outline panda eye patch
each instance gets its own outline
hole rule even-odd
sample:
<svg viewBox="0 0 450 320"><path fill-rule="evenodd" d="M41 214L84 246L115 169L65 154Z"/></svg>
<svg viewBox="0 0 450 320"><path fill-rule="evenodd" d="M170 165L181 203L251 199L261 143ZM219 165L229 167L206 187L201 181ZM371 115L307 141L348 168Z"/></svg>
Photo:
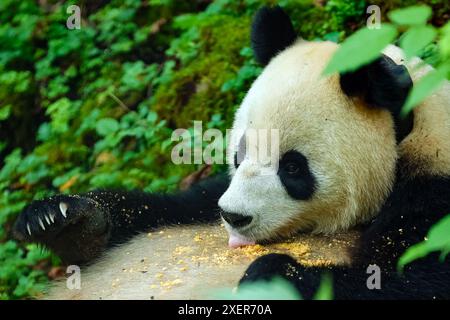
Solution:
<svg viewBox="0 0 450 320"><path fill-rule="evenodd" d="M316 183L313 175L309 168L308 161L304 155L297 151L292 150L285 153L281 158L279 162L278 175L286 191L292 198L300 200L306 200L310 198L314 192Z"/></svg>

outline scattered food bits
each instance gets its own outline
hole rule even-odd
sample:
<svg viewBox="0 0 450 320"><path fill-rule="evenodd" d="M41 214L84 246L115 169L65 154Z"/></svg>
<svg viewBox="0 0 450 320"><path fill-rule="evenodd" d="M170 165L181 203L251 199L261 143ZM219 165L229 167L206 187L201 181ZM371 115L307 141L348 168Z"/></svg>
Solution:
<svg viewBox="0 0 450 320"><path fill-rule="evenodd" d="M180 279L176 279L174 280L165 282L161 282L160 284L162 288L166 289L170 289L174 286L182 284L184 282Z"/></svg>
<svg viewBox="0 0 450 320"><path fill-rule="evenodd" d="M173 254L178 255L182 255L187 254L193 251L193 248L188 246L180 246L176 247L173 253Z"/></svg>

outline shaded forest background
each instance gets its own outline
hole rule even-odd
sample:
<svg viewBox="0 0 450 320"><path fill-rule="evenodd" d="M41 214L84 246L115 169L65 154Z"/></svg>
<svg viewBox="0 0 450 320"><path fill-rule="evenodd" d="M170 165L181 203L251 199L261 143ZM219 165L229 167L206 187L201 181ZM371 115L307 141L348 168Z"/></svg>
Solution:
<svg viewBox="0 0 450 320"><path fill-rule="evenodd" d="M34 245L22 246L9 238L14 217L32 200L56 193L76 193L98 188L136 188L148 191L169 191L177 188L184 178L202 167L186 165L174 165L170 162L171 134L175 128L191 128L194 120L202 120L207 128L230 128L234 111L261 69L253 60L249 44L250 21L253 14L261 5L278 3L289 13L299 34L307 40L319 39L339 42L366 23L366 7L371 4L380 5L384 21L386 11L419 3L427 4L433 8L432 25L441 26L449 19L450 5L447 0L365 1L326 0L321 1L207 0L186 1L174 0L69 1L1 0L0 5L0 299L24 298L40 292L48 280L61 273L58 258ZM80 5L82 19L81 30L70 30L66 28L67 7L72 4ZM430 56L435 49L433 43L420 53L422 57Z"/></svg>

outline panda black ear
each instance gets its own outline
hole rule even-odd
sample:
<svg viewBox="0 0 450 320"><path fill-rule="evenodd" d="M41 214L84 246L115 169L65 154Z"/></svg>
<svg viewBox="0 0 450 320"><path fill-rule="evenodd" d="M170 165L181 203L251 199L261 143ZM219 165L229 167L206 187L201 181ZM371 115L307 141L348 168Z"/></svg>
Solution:
<svg viewBox="0 0 450 320"><path fill-rule="evenodd" d="M287 47L294 43L297 37L289 17L279 6L272 7L274 8L264 7L258 10L253 20L251 34L251 42L256 61L263 65L267 65L272 58Z"/></svg>
<svg viewBox="0 0 450 320"><path fill-rule="evenodd" d="M340 84L343 92L349 96L358 96L364 100L369 106L383 108L389 110L394 117L397 134L397 139L400 140L404 137L411 131L413 123L412 113L405 119L400 119L400 112L413 85L412 80L405 66L396 64L393 60L385 55L384 55L373 62L360 68L358 70L346 73L340 75Z"/></svg>
<svg viewBox="0 0 450 320"><path fill-rule="evenodd" d="M340 85L345 94L352 96L359 96L368 104L375 107L385 108L392 112L393 116L398 116L411 88L413 84L410 76L405 66L396 64L392 59L384 55L370 64L366 65L355 71L346 73L340 75Z"/></svg>

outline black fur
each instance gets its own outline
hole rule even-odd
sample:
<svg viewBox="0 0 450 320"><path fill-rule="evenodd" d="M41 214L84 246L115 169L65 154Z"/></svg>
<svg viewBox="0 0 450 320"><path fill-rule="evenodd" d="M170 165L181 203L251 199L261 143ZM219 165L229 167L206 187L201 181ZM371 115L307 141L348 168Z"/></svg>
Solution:
<svg viewBox="0 0 450 320"><path fill-rule="evenodd" d="M292 150L285 153L281 158L279 163L278 174L282 183L286 190L286 191L292 198L300 200L306 200L311 198L315 190L315 180L313 175L309 168L307 158L297 151ZM293 168L297 169L294 171L290 170Z"/></svg>
<svg viewBox="0 0 450 320"><path fill-rule="evenodd" d="M377 216L364 232L357 247L353 253L355 260L351 267L309 268L302 266L290 257L283 255L272 255L259 258L249 267L240 283L269 279L274 276L282 276L294 284L304 298L308 299L312 298L317 289L324 272L331 272L333 277L334 297L340 299L450 299L450 259L440 262L437 254L433 254L412 263L406 267L403 276L396 271L396 264L400 255L411 245L422 241L427 234L430 227L450 212L450 177L418 177L411 179L404 175L404 168L399 168L399 174L398 181L391 195ZM369 275L366 268L371 264L375 264L381 268L381 289L368 289L366 283Z"/></svg>
<svg viewBox="0 0 450 320"><path fill-rule="evenodd" d="M264 7L258 10L253 20L251 35L251 42L256 61L262 65L266 65L275 55L294 43L297 37L289 17L278 5L272 8Z"/></svg>
<svg viewBox="0 0 450 320"><path fill-rule="evenodd" d="M396 129L397 141L401 141L405 137L411 132L413 125L413 116L411 112L404 120L400 116L400 112L413 85L411 78L405 66L396 64L393 60L383 54L382 57L367 65L362 67L355 71L341 74L340 79L341 87L344 93L350 96L359 96L369 105L375 107L384 108L390 111L394 118Z"/></svg>
<svg viewBox="0 0 450 320"><path fill-rule="evenodd" d="M137 191L128 192L118 191L95 191L79 195L57 195L44 200L34 201L22 212L15 224L14 233L17 239L32 242L38 242L50 248L66 262L71 263L82 263L89 262L100 254L105 248L125 241L140 232L148 231L150 229L173 224L186 224L219 220L218 200L228 187L229 177L225 174L203 180L185 191L174 194L150 194ZM63 217L58 207L61 202L66 203L68 208L66 213L67 217ZM54 222L49 225L44 216L49 217L51 213L54 217ZM44 225L45 230L39 225L39 217ZM27 224L30 225L31 237L28 233Z"/></svg>

